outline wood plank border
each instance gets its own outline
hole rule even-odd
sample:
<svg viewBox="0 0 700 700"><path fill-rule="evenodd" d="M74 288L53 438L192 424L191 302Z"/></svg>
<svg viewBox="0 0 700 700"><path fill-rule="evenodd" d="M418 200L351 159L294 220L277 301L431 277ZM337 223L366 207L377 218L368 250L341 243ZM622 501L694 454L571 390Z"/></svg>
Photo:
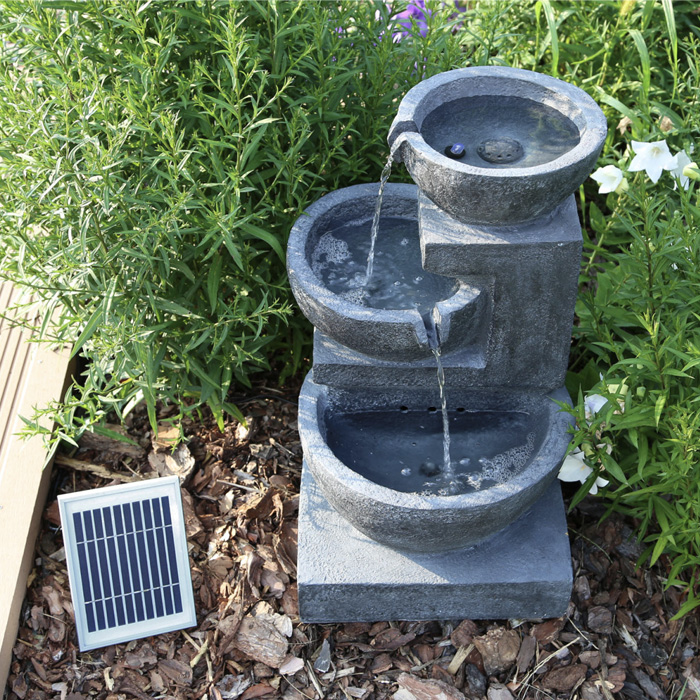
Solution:
<svg viewBox="0 0 700 700"><path fill-rule="evenodd" d="M16 435L23 425L20 416L31 417L34 408L62 398L67 387L70 361L68 350L56 351L43 344L29 343L34 330L13 326L0 317L0 689L6 686L28 576L32 568L35 543L50 481L51 465L44 466L48 455L40 436L24 441ZM10 284L4 281L0 286L0 310L3 314L17 297L17 290Z"/></svg>

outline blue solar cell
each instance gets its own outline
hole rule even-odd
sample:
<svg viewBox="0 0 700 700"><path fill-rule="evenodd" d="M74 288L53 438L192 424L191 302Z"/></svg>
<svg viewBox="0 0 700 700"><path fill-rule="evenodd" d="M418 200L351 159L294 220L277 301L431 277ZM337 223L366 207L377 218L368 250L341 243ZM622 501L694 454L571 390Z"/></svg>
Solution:
<svg viewBox="0 0 700 700"><path fill-rule="evenodd" d="M132 508L134 520L134 526L136 531L143 531L143 521L141 513L140 501L132 503Z"/></svg>
<svg viewBox="0 0 700 700"><path fill-rule="evenodd" d="M107 539L107 550L109 557L112 589L115 596L122 596L122 591L119 570L119 564L116 546L114 539Z"/></svg>
<svg viewBox="0 0 700 700"><path fill-rule="evenodd" d="M147 552L151 575L152 585L155 587L161 587L161 579L159 573L159 566L154 531L152 530L147 530L145 534L147 543Z"/></svg>
<svg viewBox="0 0 700 700"><path fill-rule="evenodd" d="M127 503L123 503L122 507L124 518L124 525L126 533L131 532L134 530L133 521L131 513L131 505Z"/></svg>
<svg viewBox="0 0 700 700"><path fill-rule="evenodd" d="M125 604L127 620L128 624L133 624L136 620L136 613L135 613L133 597L132 595L126 595L125 598Z"/></svg>
<svg viewBox="0 0 700 700"><path fill-rule="evenodd" d="M125 624L124 602L123 600L119 569L120 563L118 558L116 545L114 537L108 537L106 542L110 565L111 579L112 588L115 596L114 601L117 620L117 624L121 625ZM105 519L105 524L108 522Z"/></svg>
<svg viewBox="0 0 700 700"><path fill-rule="evenodd" d="M135 536L137 545L138 557L138 563L140 570L142 586L144 591L149 590L151 586L150 572L149 572L145 539L143 531L137 531Z"/></svg>
<svg viewBox="0 0 700 700"><path fill-rule="evenodd" d="M147 619L152 619L154 616L153 602L151 592L150 571L149 573L147 554L145 547L145 539L143 531L136 532L136 538L138 545L138 551L139 563L143 586L143 599Z"/></svg>
<svg viewBox="0 0 700 700"><path fill-rule="evenodd" d="M120 596L115 598L114 602L117 619L117 625L120 626L124 625L126 621L123 598Z"/></svg>
<svg viewBox="0 0 700 700"><path fill-rule="evenodd" d="M103 601L107 620L107 627L114 627L116 622L115 617L110 578L106 547L104 540L97 540L97 544L98 556L100 564L99 572L104 595Z"/></svg>
<svg viewBox="0 0 700 700"><path fill-rule="evenodd" d="M92 595L89 577L89 569L87 560L86 547L85 543L81 542L77 546L78 559L79 561L80 574L84 600L87 602L92 602Z"/></svg>
<svg viewBox="0 0 700 700"><path fill-rule="evenodd" d="M169 499L165 496L160 498L164 520L164 525L170 525L172 524Z"/></svg>
<svg viewBox="0 0 700 700"><path fill-rule="evenodd" d="M160 499L151 499L151 503L154 517L154 522L156 527L159 528L163 525L163 521L161 513Z"/></svg>
<svg viewBox="0 0 700 700"><path fill-rule="evenodd" d="M102 515L100 510L92 510L93 521L95 530L95 538L99 540L104 537L104 533L102 521Z"/></svg>
<svg viewBox="0 0 700 700"><path fill-rule="evenodd" d="M166 544L168 556L170 572L170 577L173 582L176 582L178 578L177 574L176 553L172 526L165 527Z"/></svg>
<svg viewBox="0 0 700 700"><path fill-rule="evenodd" d="M122 516L122 511L120 505L113 506L113 514L115 525L116 534L119 535L124 533L124 526Z"/></svg>
<svg viewBox="0 0 700 700"><path fill-rule="evenodd" d="M146 618L143 600L143 594L137 591L134 595L136 618L138 622L143 622Z"/></svg>
<svg viewBox="0 0 700 700"><path fill-rule="evenodd" d="M155 546L155 539L153 531L149 530L146 535L149 548L148 552L150 568L152 576L152 590L156 617L162 617L164 613L164 608L158 561L157 552Z"/></svg>
<svg viewBox="0 0 700 700"><path fill-rule="evenodd" d="M94 604L95 611L96 617L96 624L98 630L103 630L107 628L105 614L104 615L103 601L97 600Z"/></svg>
<svg viewBox="0 0 700 700"><path fill-rule="evenodd" d="M83 543L85 538L83 530L82 521L80 513L77 512L73 514L73 526L74 524L76 543Z"/></svg>
<svg viewBox="0 0 700 700"><path fill-rule="evenodd" d="M155 532L157 543L157 548L156 546L159 562L159 568L161 575L163 585L167 587L170 583L170 577L168 568L168 564L164 532L162 528L158 528Z"/></svg>
<svg viewBox="0 0 700 700"><path fill-rule="evenodd" d="M87 627L89 632L95 632L96 628L96 623L93 610L93 604L90 603L85 605L85 610L87 621Z"/></svg>
<svg viewBox="0 0 700 700"><path fill-rule="evenodd" d="M134 593L134 602L137 620L142 621L145 619L141 581L138 562L138 556L136 546L136 537L132 531L126 536L129 566L130 566L132 589Z"/></svg>
<svg viewBox="0 0 700 700"><path fill-rule="evenodd" d="M114 532L112 522L111 507L104 507L102 510L102 518L105 530L105 535L108 537L114 536Z"/></svg>
<svg viewBox="0 0 700 700"><path fill-rule="evenodd" d="M173 599L172 598L172 590L170 586L165 586L163 589L163 598L165 607L165 611L166 615L172 615L174 611Z"/></svg>
<svg viewBox="0 0 700 700"><path fill-rule="evenodd" d="M92 523L92 519L89 512L90 511L83 513L83 518L85 529L85 540L94 540L94 531Z"/></svg>
<svg viewBox="0 0 700 700"><path fill-rule="evenodd" d="M98 539L96 542L100 567L102 587L106 599L112 595L111 583L109 573L109 568L106 544L104 539Z"/></svg>
<svg viewBox="0 0 700 700"><path fill-rule="evenodd" d="M119 558L121 569L123 588L125 594L129 594L132 592L131 577L129 562L126 545L126 537L122 535L117 537L117 546L119 553Z"/></svg>
<svg viewBox="0 0 700 700"><path fill-rule="evenodd" d="M149 500L145 500L141 502L143 511L144 523L145 529L151 529L153 526L153 521L151 513L151 506Z"/></svg>
<svg viewBox="0 0 700 700"><path fill-rule="evenodd" d="M175 612L178 613L182 612L183 609L179 583L175 583L173 586L173 593Z"/></svg>
<svg viewBox="0 0 700 700"><path fill-rule="evenodd" d="M102 590L100 580L96 545L93 539L87 543L87 549L91 583L94 595L94 599L102 599Z"/></svg>

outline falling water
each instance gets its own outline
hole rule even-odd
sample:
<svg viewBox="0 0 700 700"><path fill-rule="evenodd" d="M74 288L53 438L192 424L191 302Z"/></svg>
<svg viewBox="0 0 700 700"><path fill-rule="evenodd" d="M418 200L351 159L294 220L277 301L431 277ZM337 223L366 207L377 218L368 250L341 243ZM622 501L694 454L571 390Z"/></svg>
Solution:
<svg viewBox="0 0 700 700"><path fill-rule="evenodd" d="M382 206L383 194L386 183L390 176L395 153L403 141L402 137L398 137L390 149L390 154L381 174L378 193L372 225L371 232L371 239L370 248L367 260L367 265L363 288L366 289L372 276L376 243L378 233L380 216Z"/></svg>
<svg viewBox="0 0 700 700"><path fill-rule="evenodd" d="M435 306L432 314L423 315L423 319L428 337L429 345L435 358L437 369L437 375L441 406L443 430L443 463L442 478L447 484L454 478L454 470L451 459L450 450L450 441L449 420L447 406L444 369L441 360L441 350L438 324L436 319L437 309Z"/></svg>
<svg viewBox="0 0 700 700"><path fill-rule="evenodd" d="M441 404L443 428L443 471L442 476L445 481L451 480L455 476L450 454L450 440L449 423L445 387L445 379L444 370L442 365L439 344L431 349L437 363L437 373Z"/></svg>

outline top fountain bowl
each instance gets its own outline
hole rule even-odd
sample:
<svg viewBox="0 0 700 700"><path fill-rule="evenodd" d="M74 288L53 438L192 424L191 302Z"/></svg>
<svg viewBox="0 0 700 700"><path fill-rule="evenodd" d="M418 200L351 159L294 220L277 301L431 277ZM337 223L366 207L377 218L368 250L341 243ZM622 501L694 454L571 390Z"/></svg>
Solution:
<svg viewBox="0 0 700 700"><path fill-rule="evenodd" d="M604 115L593 99L577 87L549 76L514 68L490 66L459 69L435 75L412 88L402 100L388 136L389 146L395 149L395 159L404 163L419 188L437 205L463 223L495 226L507 226L534 220L551 212L579 187L593 169L607 134L607 123ZM446 153L455 144L458 155L463 145L464 153L459 158L449 157Z"/></svg>

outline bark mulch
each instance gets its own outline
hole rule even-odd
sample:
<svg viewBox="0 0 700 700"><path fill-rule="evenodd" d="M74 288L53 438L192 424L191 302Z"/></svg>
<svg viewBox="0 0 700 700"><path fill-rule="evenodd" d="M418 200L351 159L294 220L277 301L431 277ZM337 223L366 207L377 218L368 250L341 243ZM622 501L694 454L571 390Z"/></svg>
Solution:
<svg viewBox="0 0 700 700"><path fill-rule="evenodd" d="M664 562L653 568L635 568L640 551L627 521L616 516L599 523L603 505L591 496L568 517L575 583L567 615L549 620L462 620L323 625L302 624L298 617L296 587L296 523L301 460L294 395L259 386L257 393L237 402L248 418L246 426L230 420L222 434L209 416L183 424L186 442L173 453L179 432L168 424L168 410L161 411L158 435L151 435L144 412L135 411L126 428L137 445L94 436L84 439L76 455L59 457L54 472L54 490L46 509L5 695L8 700L167 698L222 700L265 698L433 700L555 698L656 700L700 697L699 619L694 614L679 621L670 620L683 602L677 589L664 589ZM176 473L186 479L183 491L198 627L84 653L78 651L55 495L154 475Z"/></svg>

